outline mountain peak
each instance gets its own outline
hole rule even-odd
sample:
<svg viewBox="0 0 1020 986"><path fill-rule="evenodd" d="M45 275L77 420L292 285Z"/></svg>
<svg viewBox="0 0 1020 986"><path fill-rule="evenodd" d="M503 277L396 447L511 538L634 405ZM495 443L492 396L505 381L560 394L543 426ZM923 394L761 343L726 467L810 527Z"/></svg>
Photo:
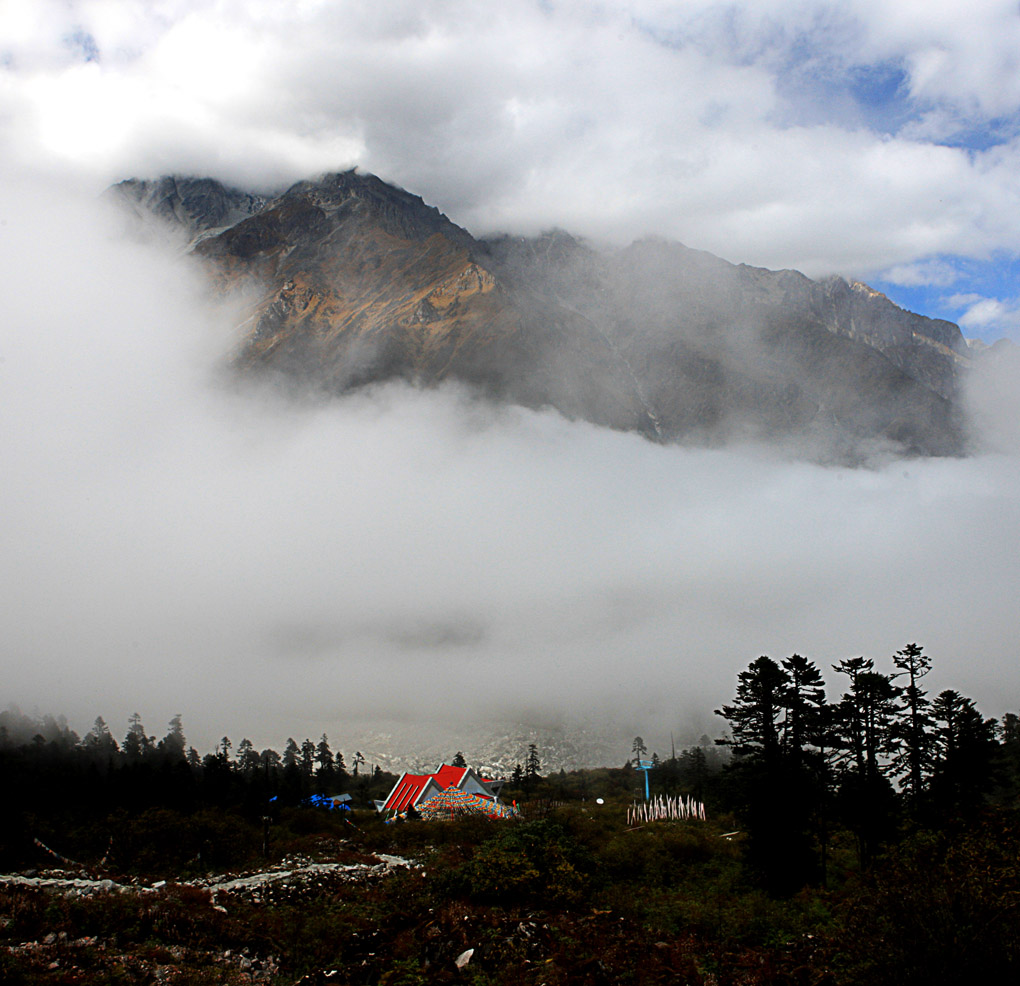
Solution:
<svg viewBox="0 0 1020 986"><path fill-rule="evenodd" d="M129 179L112 186L106 193L140 221L152 219L182 230L192 237L217 229L224 229L260 211L266 205L267 197L227 186L213 178L171 175L152 180Z"/></svg>
<svg viewBox="0 0 1020 986"><path fill-rule="evenodd" d="M495 398L535 407L554 407L565 415L666 440L711 443L750 438L800 443L810 455L857 459L876 443L912 454L956 454L964 448L963 420L955 399L969 353L958 326L906 312L866 285L836 277L817 283L796 272L738 266L679 244L649 239L617 251L599 251L559 229L536 238L496 237L479 242L421 197L353 169L301 181L268 200L203 179L166 178L115 186L133 209L184 227L224 290L242 282L258 289L238 363L248 373L269 371L298 388L334 393L377 380L402 377L427 385L458 379Z"/></svg>

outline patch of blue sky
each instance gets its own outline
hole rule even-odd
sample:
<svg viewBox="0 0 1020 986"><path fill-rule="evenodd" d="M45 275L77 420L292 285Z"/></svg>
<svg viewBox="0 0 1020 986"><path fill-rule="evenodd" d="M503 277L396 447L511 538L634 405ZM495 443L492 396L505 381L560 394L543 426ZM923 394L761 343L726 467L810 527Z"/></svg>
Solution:
<svg viewBox="0 0 1020 986"><path fill-rule="evenodd" d="M93 35L79 26L63 39L64 46L84 62L100 62L100 51L97 43Z"/></svg>
<svg viewBox="0 0 1020 986"><path fill-rule="evenodd" d="M881 291L902 308L935 318L942 318L959 324L965 336L991 343L1004 336L1020 342L1020 257L1003 252L985 260L946 255L928 258L917 263L900 265L870 280L871 285Z"/></svg>
<svg viewBox="0 0 1020 986"><path fill-rule="evenodd" d="M785 104L774 122L784 126L805 126L825 124L850 128L861 128L891 136L899 135L979 153L1010 142L1020 135L1020 112L989 118L974 119L940 110L938 132L930 132L928 115L939 108L912 98L907 73L900 62L893 60L871 64L843 64L837 60L823 57L809 58L805 49L800 58L791 59L777 77L777 90Z"/></svg>
<svg viewBox="0 0 1020 986"><path fill-rule="evenodd" d="M847 64L839 58L819 52L807 46L796 46L790 53L790 58L777 76L777 90L785 104L778 122L789 127L825 124L851 128L864 128L878 133L895 134L908 124L921 119L922 111L911 98L904 69L899 61L892 60L869 64Z"/></svg>
<svg viewBox="0 0 1020 986"><path fill-rule="evenodd" d="M984 151L1008 142L1020 134L1020 113L1008 116L1004 116L982 121L978 125L962 124L957 130L942 137L938 142L946 146L963 148L975 151Z"/></svg>

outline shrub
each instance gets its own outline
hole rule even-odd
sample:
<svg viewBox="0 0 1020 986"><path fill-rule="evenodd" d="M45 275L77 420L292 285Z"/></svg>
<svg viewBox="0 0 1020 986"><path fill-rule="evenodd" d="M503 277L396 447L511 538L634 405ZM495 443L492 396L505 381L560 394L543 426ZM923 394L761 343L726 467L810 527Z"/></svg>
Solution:
<svg viewBox="0 0 1020 986"><path fill-rule="evenodd" d="M472 858L462 869L472 896L479 900L494 902L513 902L532 901L560 904L576 904L589 890L596 867L594 857L559 824L546 820L509 825L498 834L480 846Z"/></svg>
<svg viewBox="0 0 1020 986"><path fill-rule="evenodd" d="M1015 821L996 819L977 827L917 835L894 852L849 894L838 911L844 931L839 937L837 959L848 972L848 981L865 981L876 986L930 986L962 982L1016 982L1020 969L1020 828Z"/></svg>

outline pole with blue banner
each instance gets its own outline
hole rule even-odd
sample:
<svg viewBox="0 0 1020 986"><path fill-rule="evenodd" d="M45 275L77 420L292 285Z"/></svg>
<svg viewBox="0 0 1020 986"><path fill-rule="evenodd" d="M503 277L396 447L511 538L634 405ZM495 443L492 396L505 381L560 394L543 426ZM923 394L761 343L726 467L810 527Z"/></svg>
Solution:
<svg viewBox="0 0 1020 986"><path fill-rule="evenodd" d="M650 799L649 790L649 773L653 766L653 761L639 759L633 762L636 770L644 771L645 785L645 796L647 802Z"/></svg>

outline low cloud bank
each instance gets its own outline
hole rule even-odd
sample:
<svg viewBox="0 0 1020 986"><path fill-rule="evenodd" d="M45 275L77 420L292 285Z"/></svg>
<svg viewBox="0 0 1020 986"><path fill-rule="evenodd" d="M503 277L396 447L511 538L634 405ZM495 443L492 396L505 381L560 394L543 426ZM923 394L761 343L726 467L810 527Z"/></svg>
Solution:
<svg viewBox="0 0 1020 986"><path fill-rule="evenodd" d="M0 205L0 263L7 285L0 343L1 576L6 589L0 648L5 702L66 714L80 731L102 714L118 734L135 709L153 733L180 711L191 741L205 750L222 734L280 747L288 735L341 735L353 720L592 716L646 725L646 735L720 730L710 711L732 696L736 674L759 654L805 653L824 667L857 653L883 660L912 640L934 657L933 688L958 687L992 716L1020 706L1020 672L1016 660L1020 482L1015 435L999 423L1017 420L1015 376L1002 375L980 409L996 447L966 460L896 461L876 470L825 468L747 448L715 451L664 447L542 413L483 405L455 388L425 392L394 384L317 407L295 407L265 392L228 385L224 372L238 313L211 306L197 273L183 260L117 240L94 205L57 198L52 190L6 181Z"/></svg>

